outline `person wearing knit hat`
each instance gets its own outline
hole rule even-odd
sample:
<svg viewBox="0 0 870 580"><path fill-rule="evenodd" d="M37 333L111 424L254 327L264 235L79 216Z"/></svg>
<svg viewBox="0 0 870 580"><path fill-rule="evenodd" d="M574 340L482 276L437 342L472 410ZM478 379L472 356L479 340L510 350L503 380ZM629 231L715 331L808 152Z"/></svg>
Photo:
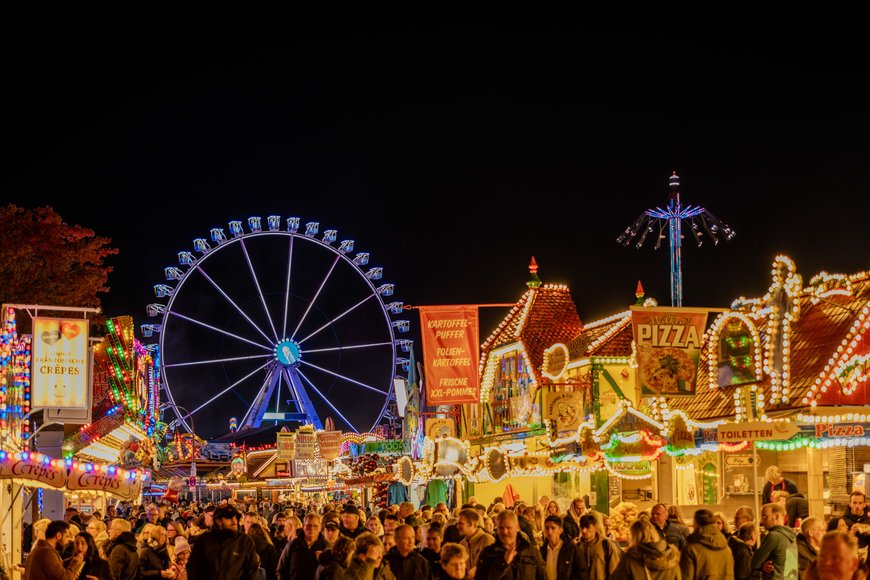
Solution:
<svg viewBox="0 0 870 580"><path fill-rule="evenodd" d="M175 580L187 580L187 576L186 565L191 553L191 547L187 540L182 536L178 536L175 540L173 554L173 564L172 568L176 573Z"/></svg>

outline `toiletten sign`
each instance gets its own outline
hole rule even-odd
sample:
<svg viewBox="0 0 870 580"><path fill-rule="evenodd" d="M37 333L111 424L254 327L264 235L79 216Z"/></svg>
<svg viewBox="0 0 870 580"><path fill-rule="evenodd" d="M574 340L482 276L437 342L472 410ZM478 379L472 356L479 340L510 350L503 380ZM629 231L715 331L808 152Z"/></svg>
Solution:
<svg viewBox="0 0 870 580"><path fill-rule="evenodd" d="M419 308L421 321L422 339L425 367L427 405L478 403L480 395L478 376L479 349L478 310L476 306L427 306Z"/></svg>
<svg viewBox="0 0 870 580"><path fill-rule="evenodd" d="M88 402L88 321L81 319L66 319L35 317L33 321L33 357L31 382L32 408L73 409L86 410Z"/></svg>
<svg viewBox="0 0 870 580"><path fill-rule="evenodd" d="M641 396L691 396L695 394L698 363L708 314L706 309L652 307L631 307L635 345L637 349L638 376L641 387Z"/></svg>

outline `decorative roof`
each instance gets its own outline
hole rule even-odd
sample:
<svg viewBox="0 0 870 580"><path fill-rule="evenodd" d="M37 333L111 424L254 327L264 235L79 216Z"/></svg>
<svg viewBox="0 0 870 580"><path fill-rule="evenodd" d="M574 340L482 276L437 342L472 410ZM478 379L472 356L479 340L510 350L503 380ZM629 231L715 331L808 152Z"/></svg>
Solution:
<svg viewBox="0 0 870 580"><path fill-rule="evenodd" d="M846 277L829 276L825 274L814 277L809 286L800 289L797 298L797 317L789 324L788 359L790 377L787 401L778 401L764 410L768 413L777 413L809 408L815 393L827 378L836 362L847 355L848 342L857 330L862 328L867 308L870 303L870 271ZM735 416L734 395L739 387L718 387L711 384L707 370L710 353L709 335L705 342L699 363L697 395L692 398L667 400L671 408L683 410L695 419L713 419ZM763 308L750 313L764 341L770 334L770 318L756 313L765 312ZM770 376L766 374L758 385L767 400L771 400L772 386ZM841 404L870 404L865 396L861 400L839 399ZM740 299L739 305L763 305L763 301ZM830 404L831 397L824 397L819 404Z"/></svg>
<svg viewBox="0 0 870 580"><path fill-rule="evenodd" d="M490 351L500 347L520 342L528 356L538 385L547 380L542 377L540 370L543 363L544 351L555 343L568 343L583 331L583 326L567 286L563 285L544 284L539 287L533 287L526 291L521 298L482 346L482 366Z"/></svg>
<svg viewBox="0 0 870 580"><path fill-rule="evenodd" d="M595 321L584 326L582 333L568 344L569 352L569 358L573 360L585 358L592 356L631 356L631 344L633 339L631 321L631 311L626 311Z"/></svg>

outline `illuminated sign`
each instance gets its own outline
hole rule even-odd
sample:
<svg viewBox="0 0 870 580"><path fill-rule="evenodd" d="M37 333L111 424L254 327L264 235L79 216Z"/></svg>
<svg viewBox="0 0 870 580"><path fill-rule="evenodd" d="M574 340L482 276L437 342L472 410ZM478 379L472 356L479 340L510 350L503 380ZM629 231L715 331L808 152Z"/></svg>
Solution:
<svg viewBox="0 0 870 580"><path fill-rule="evenodd" d="M33 355L31 384L32 408L74 409L85 410L88 406L88 320L65 319L33 317Z"/></svg>

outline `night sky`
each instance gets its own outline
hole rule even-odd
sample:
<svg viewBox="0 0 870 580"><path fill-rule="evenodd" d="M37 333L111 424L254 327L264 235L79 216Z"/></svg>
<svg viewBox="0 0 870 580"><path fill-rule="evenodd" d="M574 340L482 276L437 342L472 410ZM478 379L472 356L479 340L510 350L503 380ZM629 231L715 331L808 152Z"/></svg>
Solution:
<svg viewBox="0 0 870 580"><path fill-rule="evenodd" d="M562 31L530 37L416 39L412 32L401 43L362 37L304 42L290 48L70 47L33 53L4 62L1 203L53 206L66 220L93 228L120 249L103 303L107 315L132 314L140 323L165 266L176 265L176 253L230 220L278 214L337 228L340 239L353 238L396 286L396 298L410 304L514 303L525 289L530 256L536 256L544 282L568 283L584 322L617 312L632 303L637 279L663 305L669 298L667 250L623 248L615 239L644 209L666 203L667 178L674 169L681 175L683 202L703 205L738 232L733 241L698 248L687 238L684 254L684 305L724 307L739 295L758 296L766 290L771 262L779 252L792 256L805 280L821 270L850 273L870 267L866 222L870 201L870 93L860 69L809 48L754 53L749 49L578 44L572 34ZM485 339L505 310L486 310L480 336Z"/></svg>

